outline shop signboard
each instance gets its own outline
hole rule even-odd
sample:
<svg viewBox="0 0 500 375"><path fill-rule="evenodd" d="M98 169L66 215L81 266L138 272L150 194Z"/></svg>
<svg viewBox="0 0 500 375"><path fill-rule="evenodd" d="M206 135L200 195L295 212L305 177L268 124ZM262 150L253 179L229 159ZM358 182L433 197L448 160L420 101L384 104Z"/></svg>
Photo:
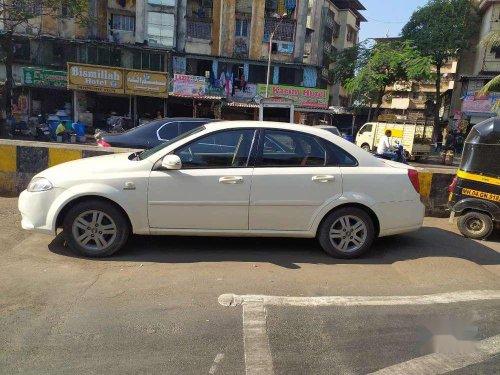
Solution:
<svg viewBox="0 0 500 375"><path fill-rule="evenodd" d="M295 105L299 107L321 108L328 109L329 93L326 89L320 89L303 87L278 85L269 85L269 97L289 99L293 101ZM266 84L258 84L257 89L258 94L262 97L266 96Z"/></svg>
<svg viewBox="0 0 500 375"><path fill-rule="evenodd" d="M123 69L103 66L69 63L68 64L68 89L109 93L116 94L124 94L124 73Z"/></svg>
<svg viewBox="0 0 500 375"><path fill-rule="evenodd" d="M24 85L36 87L61 88L66 88L67 82L67 73L64 71L58 71L50 70L28 67L23 67L23 81Z"/></svg>
<svg viewBox="0 0 500 375"><path fill-rule="evenodd" d="M179 95L197 97L206 95L207 85L206 78L201 76L197 76L180 74L174 74L173 90L174 94Z"/></svg>
<svg viewBox="0 0 500 375"><path fill-rule="evenodd" d="M482 97L471 95L466 95L463 101L462 106L462 112L469 112L488 113L492 113L496 112L495 105L498 97L492 95L486 96L480 96Z"/></svg>
<svg viewBox="0 0 500 375"><path fill-rule="evenodd" d="M136 70L125 70L125 94L134 95L160 97L164 98L168 97L168 77L167 73L150 71Z"/></svg>

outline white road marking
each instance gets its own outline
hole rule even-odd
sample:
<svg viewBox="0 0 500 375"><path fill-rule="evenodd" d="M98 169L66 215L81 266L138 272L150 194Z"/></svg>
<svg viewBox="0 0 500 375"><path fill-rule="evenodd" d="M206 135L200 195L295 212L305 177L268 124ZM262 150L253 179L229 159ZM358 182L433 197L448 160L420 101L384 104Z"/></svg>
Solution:
<svg viewBox="0 0 500 375"><path fill-rule="evenodd" d="M224 354L222 353L218 353L215 358L211 367L209 371L209 374L212 375L216 373L218 365L223 359L224 358Z"/></svg>
<svg viewBox="0 0 500 375"><path fill-rule="evenodd" d="M217 299L222 306L243 306L243 323L245 362L247 375L261 374L270 375L274 374L270 346L266 326L266 306L301 306L306 307L329 306L389 306L446 304L462 302L493 300L500 300L500 290L477 290L473 291L454 292L428 295L406 296L336 296L314 297L295 297L256 295L246 295L224 294ZM487 360L500 352L500 335L476 343L476 351L471 353L448 354L436 353L421 357L380 370L374 374L385 375L402 374L406 375L429 374L441 374Z"/></svg>
<svg viewBox="0 0 500 375"><path fill-rule="evenodd" d="M475 364L485 361L500 353L500 334L481 341L475 345L477 350L469 353L435 353L423 356L382 369L371 374L373 375L421 375L419 374L434 375L443 374Z"/></svg>
<svg viewBox="0 0 500 375"><path fill-rule="evenodd" d="M219 304L226 306L235 306L244 305L248 303L259 303L268 306L303 306L307 307L316 306L384 306L445 304L463 302L500 299L500 290L477 290L473 291L454 292L428 295L406 296L335 296L313 297L293 297L277 296L255 295L246 295L224 294L219 297Z"/></svg>
<svg viewBox="0 0 500 375"><path fill-rule="evenodd" d="M259 303L247 303L243 305L243 326L244 346L246 374L251 375L257 374L262 375L270 375L274 374L270 346L267 333L266 322L266 310L265 306Z"/></svg>

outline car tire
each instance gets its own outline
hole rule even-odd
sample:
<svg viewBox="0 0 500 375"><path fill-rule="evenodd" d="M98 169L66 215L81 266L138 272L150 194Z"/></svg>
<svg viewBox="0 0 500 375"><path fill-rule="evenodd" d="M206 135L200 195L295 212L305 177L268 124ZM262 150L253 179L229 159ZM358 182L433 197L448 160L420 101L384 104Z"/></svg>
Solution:
<svg viewBox="0 0 500 375"><path fill-rule="evenodd" d="M491 234L494 228L494 225L492 219L489 215L480 212L474 211L470 211L459 217L457 221L458 227L460 231L465 237L478 240L483 240L488 238Z"/></svg>
<svg viewBox="0 0 500 375"><path fill-rule="evenodd" d="M335 210L328 215L323 221L319 228L317 238L324 251L328 254L336 258L349 259L355 258L360 256L370 248L375 238L375 226L373 221L369 215L362 209L354 207L348 207Z"/></svg>
<svg viewBox="0 0 500 375"><path fill-rule="evenodd" d="M367 144L363 144L361 147L364 151L369 152L371 151L371 149L369 145Z"/></svg>
<svg viewBox="0 0 500 375"><path fill-rule="evenodd" d="M99 200L90 200L78 203L71 207L64 219L63 227L65 238L70 248L75 252L86 257L106 257L111 255L123 247L129 237L130 229L129 222L121 211L111 203Z"/></svg>

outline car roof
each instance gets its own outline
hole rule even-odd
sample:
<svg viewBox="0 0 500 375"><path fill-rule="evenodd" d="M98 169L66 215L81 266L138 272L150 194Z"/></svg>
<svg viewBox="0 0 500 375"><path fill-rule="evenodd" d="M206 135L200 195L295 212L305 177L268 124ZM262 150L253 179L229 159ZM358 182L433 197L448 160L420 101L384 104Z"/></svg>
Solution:
<svg viewBox="0 0 500 375"><path fill-rule="evenodd" d="M332 125L314 125L314 127L322 129L328 129L333 128L337 129L337 127Z"/></svg>
<svg viewBox="0 0 500 375"><path fill-rule="evenodd" d="M171 121L196 121L194 122L202 121L213 122L219 120L208 118L199 118L181 117L165 117L167 118L163 118L160 120Z"/></svg>

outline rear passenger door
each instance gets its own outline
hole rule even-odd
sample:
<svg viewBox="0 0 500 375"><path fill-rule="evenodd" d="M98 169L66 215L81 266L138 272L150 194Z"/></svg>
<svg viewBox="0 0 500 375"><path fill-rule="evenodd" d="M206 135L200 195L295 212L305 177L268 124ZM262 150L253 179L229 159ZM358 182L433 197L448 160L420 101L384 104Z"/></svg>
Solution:
<svg viewBox="0 0 500 375"><path fill-rule="evenodd" d="M329 161L327 149L321 139L306 133L273 129L263 129L260 136L259 148L252 181L249 212L249 230L305 231L309 229L313 219L320 209L326 202L339 198L342 193L342 176L338 165L334 165Z"/></svg>

